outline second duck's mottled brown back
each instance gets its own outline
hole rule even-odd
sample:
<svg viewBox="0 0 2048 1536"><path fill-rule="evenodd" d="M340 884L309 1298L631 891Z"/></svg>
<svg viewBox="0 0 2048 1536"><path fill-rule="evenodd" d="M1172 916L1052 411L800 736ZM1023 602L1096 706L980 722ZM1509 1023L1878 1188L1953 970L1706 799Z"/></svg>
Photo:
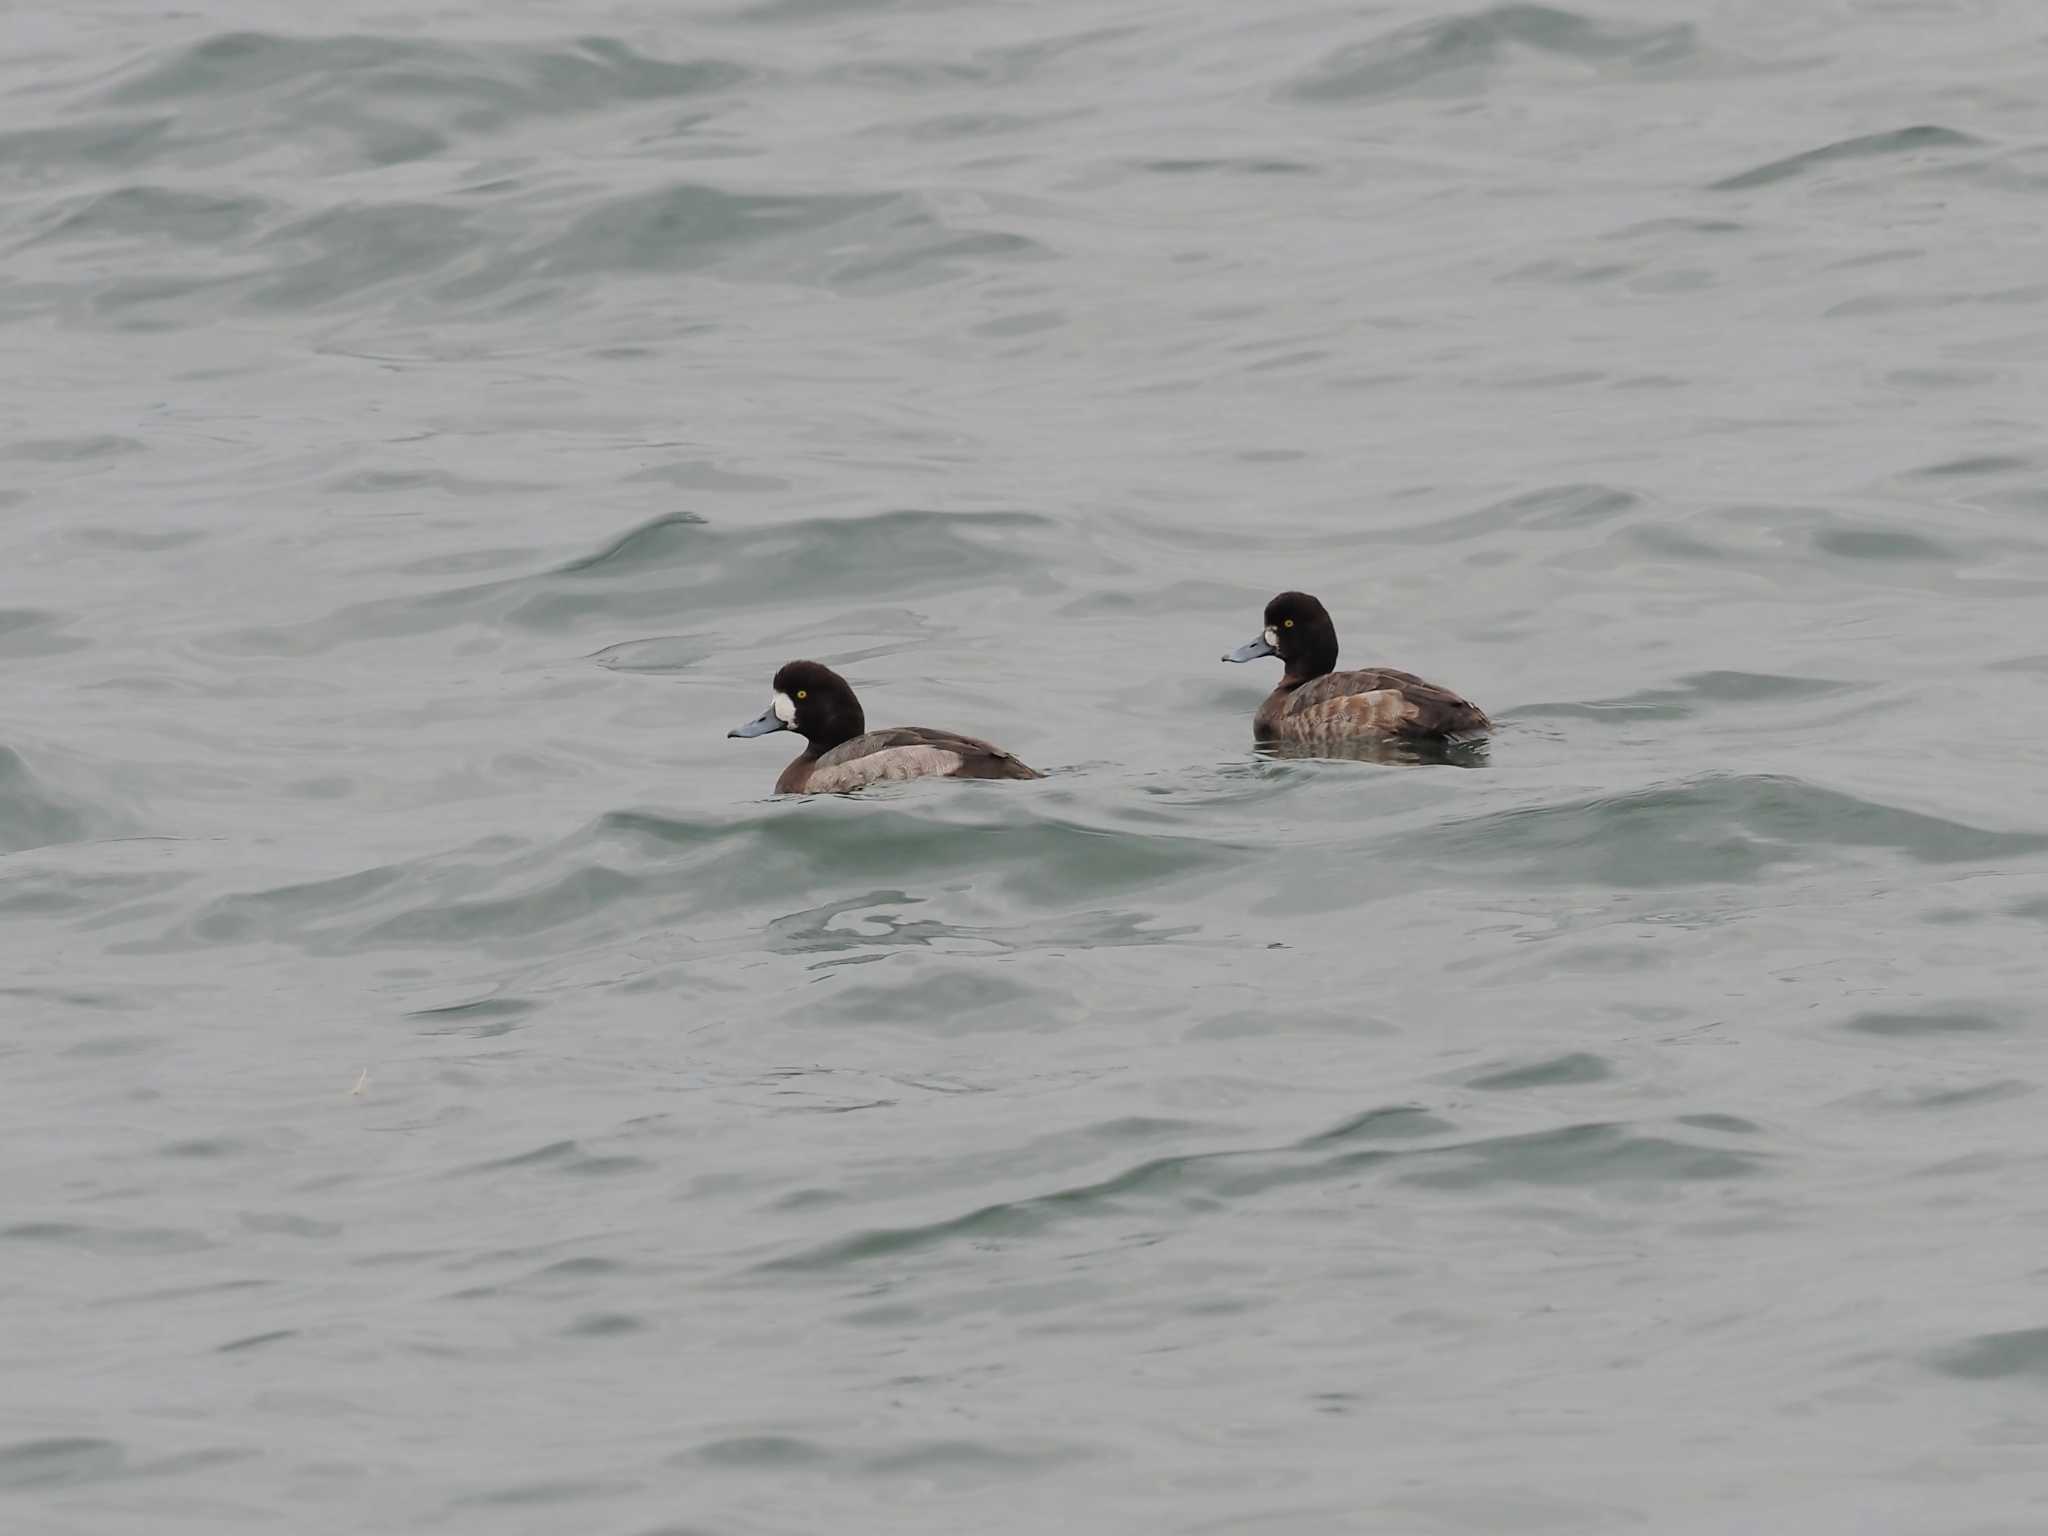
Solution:
<svg viewBox="0 0 2048 1536"><path fill-rule="evenodd" d="M1284 686L1270 695L1255 717L1255 731L1261 736L1312 744L1372 734L1444 739L1485 733L1491 724L1482 710L1452 691L1407 672L1386 667L1329 673L1290 689Z"/></svg>

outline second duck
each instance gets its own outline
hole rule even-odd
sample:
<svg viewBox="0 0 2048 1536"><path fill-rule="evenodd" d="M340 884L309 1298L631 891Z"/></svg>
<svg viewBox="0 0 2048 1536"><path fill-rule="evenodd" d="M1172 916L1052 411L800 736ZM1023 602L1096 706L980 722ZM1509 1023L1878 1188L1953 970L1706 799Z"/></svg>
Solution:
<svg viewBox="0 0 2048 1536"><path fill-rule="evenodd" d="M1321 601L1304 592L1280 592L1266 605L1262 634L1223 656L1225 662L1244 662L1275 655L1286 665L1283 677L1255 714L1254 731L1257 740L1293 743L1313 751L1340 751L1343 747L1392 738L1421 742L1454 742L1487 733L1492 723L1479 708L1457 694L1408 672L1382 668L1334 671L1339 645L1332 620Z"/></svg>

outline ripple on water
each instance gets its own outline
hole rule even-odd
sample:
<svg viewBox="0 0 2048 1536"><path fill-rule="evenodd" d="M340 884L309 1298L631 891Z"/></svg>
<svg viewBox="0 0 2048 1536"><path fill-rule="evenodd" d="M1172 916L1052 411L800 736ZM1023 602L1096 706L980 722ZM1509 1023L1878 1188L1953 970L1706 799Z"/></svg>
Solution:
<svg viewBox="0 0 2048 1536"><path fill-rule="evenodd" d="M1373 542L1427 545L1459 543L1489 535L1521 536L1530 532L1554 534L1608 525L1646 507L1645 499L1630 490L1601 484L1573 483L1522 493L1464 514L1373 532Z"/></svg>
<svg viewBox="0 0 2048 1536"><path fill-rule="evenodd" d="M867 602L986 587L1034 590L1050 586L1041 557L1060 534L1054 520L1023 512L952 514L920 509L861 516L725 527L688 511L663 515L624 533L592 553L540 574L349 606L306 624L229 632L214 642L233 654L306 655L474 624L554 630L672 621L677 613L705 615L839 602L854 592Z"/></svg>
<svg viewBox="0 0 2048 1536"><path fill-rule="evenodd" d="M55 204L42 216L43 229L30 244L113 241L146 243L158 241L219 247L248 236L272 210L272 205L260 197L218 194L147 184L136 184L104 192L96 192Z"/></svg>
<svg viewBox="0 0 2048 1536"><path fill-rule="evenodd" d="M995 265L1045 259L1050 253L1035 237L987 223L964 226L921 190L758 191L687 180L564 201L504 176L462 198L433 197L409 180L405 197L362 194L312 205L292 178L268 198L248 193L249 169L215 187L189 185L188 168L219 177L222 161L278 157L336 172L442 160L465 144L485 145L520 123L693 100L698 118L664 122L656 135L681 136L716 112L752 74L727 59L655 59L617 40L591 36L558 46L366 35L301 37L245 32L219 35L146 63L100 96L100 111L169 104L176 114L81 139L48 129L33 148L137 167L166 161L163 178L61 199L38 211L39 247L113 242L150 248L150 266L106 277L88 268L76 301L90 315L138 330L207 324L226 311L274 315L357 309L488 319L519 305L587 306L617 286L589 280L716 270L729 281L804 285L842 293L892 292L943 283ZM81 281L55 254L38 273L61 288Z"/></svg>
<svg viewBox="0 0 2048 1536"><path fill-rule="evenodd" d="M906 0L752 0L752 3L736 5L724 13L722 19L730 23L763 25L800 25L849 17L878 16L904 7ZM940 11L959 7L961 0L913 0L918 11Z"/></svg>
<svg viewBox="0 0 2048 1536"><path fill-rule="evenodd" d="M765 946L774 953L874 958L876 951L935 947L1003 954L1039 949L1073 950L1136 947L1172 943L1199 934L1198 926L1154 927L1150 914L1098 909L998 925L970 925L905 914L898 909L922 905L928 898L897 889L862 892L772 919L764 928Z"/></svg>
<svg viewBox="0 0 2048 1536"><path fill-rule="evenodd" d="M236 1338L215 1347L215 1352L221 1354L243 1353L287 1341L300 1336L300 1329L276 1329Z"/></svg>
<svg viewBox="0 0 2048 1536"><path fill-rule="evenodd" d="M193 1253L216 1246L210 1238L195 1230L164 1227L125 1226L57 1221L26 1221L0 1228L0 1244L13 1243L59 1246L105 1256Z"/></svg>
<svg viewBox="0 0 2048 1536"><path fill-rule="evenodd" d="M1693 27L1684 24L1645 28L1599 22L1567 10L1534 4L1509 4L1469 13L1415 23L1333 53L1287 89L1295 100L1318 104L1363 102L1424 91L1474 93L1485 89L1495 72L1521 51L1563 60L1607 76L1659 77L1691 66L1699 52Z"/></svg>
<svg viewBox="0 0 2048 1536"><path fill-rule="evenodd" d="M128 1470L127 1450L117 1441L90 1437L52 1437L0 1445L0 1489L23 1491L85 1485L119 1478Z"/></svg>
<svg viewBox="0 0 2048 1536"><path fill-rule="evenodd" d="M2015 1380L2048 1384L2048 1326L1981 1334L1936 1354L1933 1361L1936 1369L1949 1376L1972 1381Z"/></svg>
<svg viewBox="0 0 2048 1536"><path fill-rule="evenodd" d="M156 324L199 324L208 315L199 298L228 309L298 313L366 303L431 304L443 315L538 301L574 306L605 290L595 276L656 276L713 269L734 283L787 283L858 294L938 284L992 260L1035 260L1047 254L1039 243L1009 231L955 227L919 197L905 193L744 193L697 182L679 182L654 193L630 193L586 210L550 236L532 237L531 227L547 228L547 213L534 213L516 230L490 205L449 205L413 199L323 207L226 247L255 258L236 269L162 272L149 281L96 288L91 306L99 313L142 312Z"/></svg>
<svg viewBox="0 0 2048 1536"><path fill-rule="evenodd" d="M1920 125L1845 139L1758 166L1713 183L1710 190L1722 191L1745 190L1805 176L1839 163L1979 146L1980 141L1966 134L1935 125Z"/></svg>
<svg viewBox="0 0 2048 1536"><path fill-rule="evenodd" d="M1702 1181L1722 1181L1758 1175L1769 1165L1762 1154L1635 1132L1620 1124L1582 1124L1526 1135L1496 1137L1439 1150L1429 1161L1396 1174L1404 1182L1445 1190L1468 1190L1528 1184L1582 1187L1621 1186L1649 1189Z"/></svg>
<svg viewBox="0 0 2048 1536"><path fill-rule="evenodd" d="M1616 698L1582 702L1542 702L1519 706L1496 717L1503 720L1569 717L1611 722L1680 720L1714 712L1734 712L1737 719L1762 729L1778 727L1782 718L1768 714L1767 706L1800 704L1857 690L1861 685L1822 678L1753 673L1733 670L1715 670L1684 675L1664 687L1641 690ZM1758 714L1757 706L1766 706L1766 713Z"/></svg>
<svg viewBox="0 0 2048 1536"><path fill-rule="evenodd" d="M1993 862L2048 851L2048 834L2026 831L1995 831L1866 799L1789 776L1714 774L1630 792L1499 811L1395 836L1390 845L1427 854L1439 865L1464 864L1532 885L1584 884L1638 888L1711 882L1751 883L1778 864L1838 856L1850 850L1883 849L1925 863Z"/></svg>
<svg viewBox="0 0 2048 1536"><path fill-rule="evenodd" d="M63 633L73 621L63 614L23 608L0 610L0 657L18 660L59 654L84 648L92 643L82 637Z"/></svg>
<svg viewBox="0 0 2048 1536"><path fill-rule="evenodd" d="M1888 1038L1938 1037L1998 1032L2008 1028L2007 1022L1987 1011L1968 1007L1958 1007L1942 1010L1914 1011L1869 1011L1858 1013L1847 1021L1844 1027L1854 1032Z"/></svg>
<svg viewBox="0 0 2048 1536"><path fill-rule="evenodd" d="M495 1038L509 1033L518 1027L519 1021L537 1010L540 1005L532 999L499 996L472 1002L410 1011L405 1017L418 1021L423 1034L464 1036L470 1038Z"/></svg>
<svg viewBox="0 0 2048 1536"><path fill-rule="evenodd" d="M39 165L47 172L98 173L140 165L157 155L168 142L174 118L164 115L141 118L96 118L88 122L11 130L0 134L0 163Z"/></svg>
<svg viewBox="0 0 2048 1536"><path fill-rule="evenodd" d="M677 183L649 192L632 192L598 204L550 240L450 286L447 297L458 302L525 276L556 281L603 274L662 274L721 267L738 280L787 282L843 291L915 288L959 275L967 262L1039 260L1050 254L1036 239L1005 230L954 226L921 196L900 192L777 194L735 192L700 183Z"/></svg>
<svg viewBox="0 0 2048 1536"><path fill-rule="evenodd" d="M641 1171L650 1166L644 1159L632 1155L616 1154L609 1155L588 1153L576 1140L561 1140L455 1171L451 1177L533 1170L543 1170L575 1177L606 1177Z"/></svg>
<svg viewBox="0 0 2048 1536"><path fill-rule="evenodd" d="M632 1490L630 1484L595 1480L557 1479L522 1482L481 1490L455 1501L460 1506L524 1508L531 1507L546 1508L563 1505L602 1501Z"/></svg>
<svg viewBox="0 0 2048 1536"><path fill-rule="evenodd" d="M830 955L951 939L990 953L1061 947L1135 947L1175 940L1184 930L1150 928L1150 915L1102 905L1104 897L1177 883L1243 861L1243 852L1213 837L1079 821L989 793L989 785L910 785L894 800L773 803L748 816L680 819L636 811L613 812L551 844L536 847L507 839L322 880L212 897L147 947L169 949L282 942L322 955L417 947L478 947L537 954L622 932L666 929L699 918L766 926L773 951ZM861 930L833 921L895 898L869 884L879 869L927 881L971 871L978 887L1036 910L1000 927L902 928L893 938L886 913ZM463 1032L498 1032L533 1006L522 998L493 996L415 1014L422 1023ZM901 905L923 899L906 890Z"/></svg>
<svg viewBox="0 0 2048 1536"><path fill-rule="evenodd" d="M708 633L695 634L648 637L641 640L621 642L600 649L587 658L608 670L658 675L686 672L719 652L720 638Z"/></svg>
<svg viewBox="0 0 2048 1536"><path fill-rule="evenodd" d="M2035 459L2017 454L1980 454L1940 460L1909 472L1913 477L1933 479L1974 478L1997 475L2032 472L2037 468Z"/></svg>
<svg viewBox="0 0 2048 1536"><path fill-rule="evenodd" d="M948 1035L989 1031L1047 1030L1063 1024L1072 1010L1072 1000L1041 979L1025 984L988 968L928 963L898 980L865 981L838 988L832 999L831 1016L835 1027L841 1023L926 1027Z"/></svg>
<svg viewBox="0 0 2048 1536"><path fill-rule="evenodd" d="M878 867L928 878L966 870L1025 901L1069 908L1115 892L1165 883L1243 861L1244 852L1214 838L1089 823L1050 814L1028 802L979 793L980 786L945 786L913 807L887 801L818 801L778 806L766 813L729 822L675 820L641 813L611 813L601 825L664 844L702 849L689 867L692 886L720 893L723 903L751 904L809 900L814 904L828 881L852 879L862 891Z"/></svg>
<svg viewBox="0 0 2048 1536"><path fill-rule="evenodd" d="M265 940L306 939L311 921L367 909L376 897L405 883L410 869L389 864L328 879L280 886L258 891L232 893L209 900L182 924L182 936L200 944L234 944Z"/></svg>
<svg viewBox="0 0 2048 1536"><path fill-rule="evenodd" d="M723 1437L705 1442L672 1458L679 1463L704 1463L715 1466L787 1470L819 1465L832 1459L831 1453L815 1441L782 1434L752 1434Z"/></svg>
<svg viewBox="0 0 2048 1536"><path fill-rule="evenodd" d="M615 1312L583 1313L562 1330L566 1337L600 1339L626 1337L648 1331L647 1321L635 1314Z"/></svg>
<svg viewBox="0 0 2048 1536"><path fill-rule="evenodd" d="M1468 1087L1496 1092L1592 1083L1608 1080L1613 1075L1610 1063L1600 1055L1584 1052L1573 1052L1523 1066L1491 1069L1464 1079Z"/></svg>
<svg viewBox="0 0 2048 1536"><path fill-rule="evenodd" d="M146 452L146 445L137 439L111 434L88 434L51 438L19 440L9 445L5 455L12 459L57 464L88 462L119 458Z"/></svg>
<svg viewBox="0 0 2048 1536"><path fill-rule="evenodd" d="M1088 1447L1044 1441L1006 1439L1000 1446L966 1439L923 1440L880 1451L836 1450L815 1440L785 1433L759 1432L710 1439L671 1458L672 1464L699 1470L729 1470L786 1475L829 1470L877 1479L915 1479L920 1486L968 1489L1021 1478L1034 1478L1051 1469L1097 1454Z"/></svg>
<svg viewBox="0 0 2048 1536"><path fill-rule="evenodd" d="M1407 1107L1375 1110L1285 1148L1176 1154L1148 1160L1111 1177L1023 1199L996 1202L938 1222L861 1232L757 1265L762 1271L827 1272L881 1258L950 1247L1024 1241L1077 1221L1127 1215L1135 1208L1171 1212L1185 1222L1293 1185L1350 1182L1376 1171L1411 1187L1464 1192L1533 1185L1638 1193L1760 1176L1771 1166L1765 1155L1640 1131L1619 1123L1577 1124L1543 1132L1417 1145L1437 1135L1435 1117L1415 1118Z"/></svg>
<svg viewBox="0 0 2048 1536"><path fill-rule="evenodd" d="M293 36L246 31L217 34L145 63L106 91L103 100L116 107L177 103L258 116L256 123L243 116L251 147L269 145L279 133L313 139L337 129L355 131L369 163L386 163L375 128L379 119L406 119L451 134L486 136L521 120L609 109L623 102L670 100L732 89L750 77L737 63L717 59L669 60L643 55L619 40L592 36L560 47L373 35Z"/></svg>
<svg viewBox="0 0 2048 1536"><path fill-rule="evenodd" d="M18 751L0 745L0 854L15 853L47 846L82 841L114 831L121 824L118 818L42 780Z"/></svg>
<svg viewBox="0 0 2048 1536"><path fill-rule="evenodd" d="M917 1484L962 1489L1039 1476L1050 1469L1090 1457L1096 1453L1079 1445L1025 1444L1007 1441L1000 1446L966 1439L947 1439L919 1442L864 1458L860 1470L870 1477L886 1479L914 1479Z"/></svg>
<svg viewBox="0 0 2048 1536"><path fill-rule="evenodd" d="M614 905L649 892L646 881L600 865L584 865L510 894L466 900L441 900L411 907L348 935L349 949L516 942L561 929L581 926Z"/></svg>

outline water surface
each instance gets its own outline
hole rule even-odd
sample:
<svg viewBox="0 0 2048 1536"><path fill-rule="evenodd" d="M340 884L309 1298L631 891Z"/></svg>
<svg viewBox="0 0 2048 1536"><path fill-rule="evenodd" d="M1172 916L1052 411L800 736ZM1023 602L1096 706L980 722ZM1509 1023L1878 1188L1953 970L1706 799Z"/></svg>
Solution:
<svg viewBox="0 0 2048 1536"><path fill-rule="evenodd" d="M16 16L0 79L0 469L0 1158L0 1520L19 1531L936 1532L2037 1532L2048 1351L2040 1236L2048 884L2048 470L2041 16L2026 0L1606 7L790 0L716 6L102 4ZM1291 586L1331 605L1350 661L1410 667L1473 696L1503 729L1464 767L1261 759L1248 720L1272 673L1216 663ZM783 741L727 741L792 655L846 670L871 717L988 733L1052 775L1039 784L899 786L846 801L773 800Z"/></svg>

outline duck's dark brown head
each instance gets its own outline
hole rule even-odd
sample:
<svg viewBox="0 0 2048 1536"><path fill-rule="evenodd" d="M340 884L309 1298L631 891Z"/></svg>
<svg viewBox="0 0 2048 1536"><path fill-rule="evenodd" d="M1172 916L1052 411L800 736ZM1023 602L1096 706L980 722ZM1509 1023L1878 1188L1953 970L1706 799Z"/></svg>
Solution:
<svg viewBox="0 0 2048 1536"><path fill-rule="evenodd" d="M1338 654L1338 643L1333 622L1321 602L1310 594L1290 590L1277 595L1266 604L1262 634L1221 658L1227 662L1243 662L1266 656L1278 656L1286 666L1284 681L1298 685L1334 670Z"/></svg>
<svg viewBox="0 0 2048 1536"><path fill-rule="evenodd" d="M748 737L784 730L793 730L807 739L809 756L816 757L857 736L865 730L864 713L851 686L838 673L815 661L799 660L788 662L774 675L772 704L758 718L727 733L732 737Z"/></svg>

